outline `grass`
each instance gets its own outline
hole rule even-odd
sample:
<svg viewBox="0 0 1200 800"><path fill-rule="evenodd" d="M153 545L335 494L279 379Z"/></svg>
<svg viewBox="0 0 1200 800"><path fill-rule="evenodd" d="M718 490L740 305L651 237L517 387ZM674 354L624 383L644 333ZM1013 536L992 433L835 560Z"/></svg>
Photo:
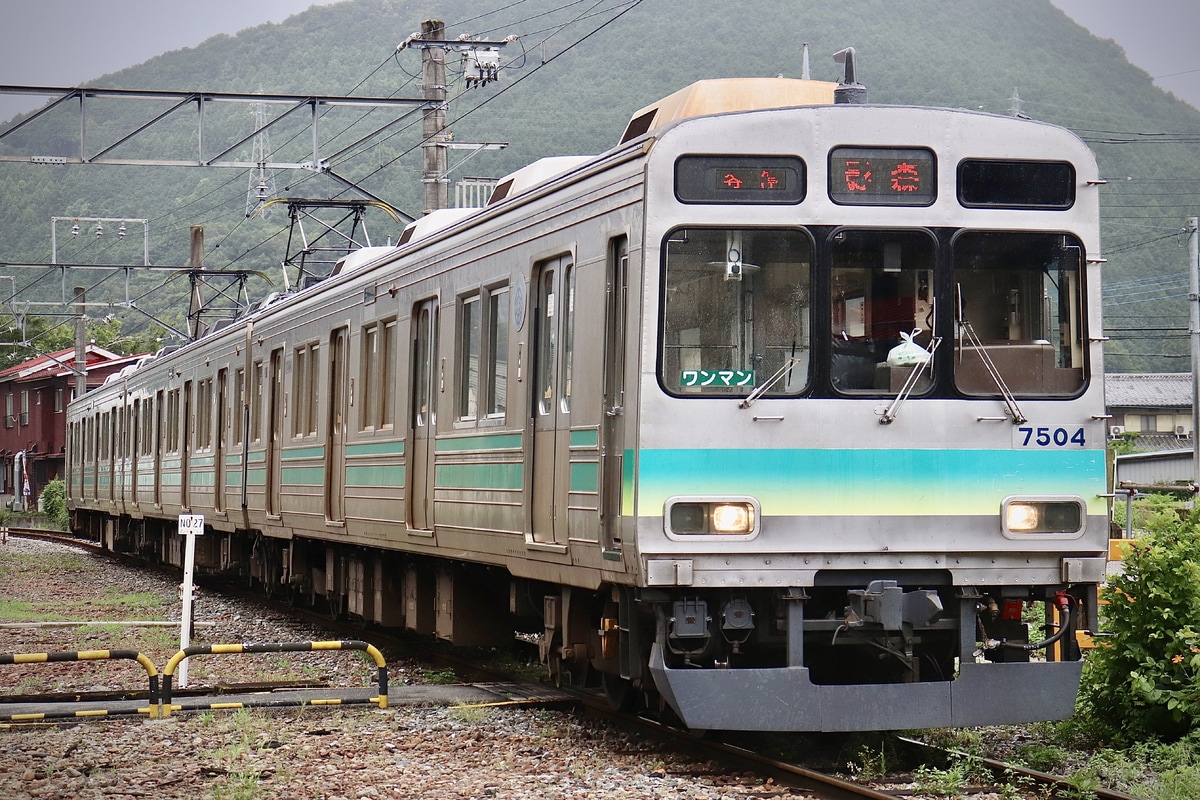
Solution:
<svg viewBox="0 0 1200 800"><path fill-rule="evenodd" d="M423 679L425 683L437 685L452 685L460 682L458 677L453 669L447 668L443 669L428 669L423 671Z"/></svg>
<svg viewBox="0 0 1200 800"><path fill-rule="evenodd" d="M128 594L117 594L113 588L106 588L102 597L96 600L91 601L90 605L105 610L120 610L122 614L132 619L139 619L160 620L165 619L164 609L167 604L160 596L153 593L143 592Z"/></svg>
<svg viewBox="0 0 1200 800"><path fill-rule="evenodd" d="M52 621L64 621L71 618L57 611L34 611L34 605L31 601L8 599L0 599L0 622L29 622Z"/></svg>
<svg viewBox="0 0 1200 800"><path fill-rule="evenodd" d="M475 705L454 705L449 708L449 713L461 722L469 724L480 724L486 721L490 716L492 709Z"/></svg>

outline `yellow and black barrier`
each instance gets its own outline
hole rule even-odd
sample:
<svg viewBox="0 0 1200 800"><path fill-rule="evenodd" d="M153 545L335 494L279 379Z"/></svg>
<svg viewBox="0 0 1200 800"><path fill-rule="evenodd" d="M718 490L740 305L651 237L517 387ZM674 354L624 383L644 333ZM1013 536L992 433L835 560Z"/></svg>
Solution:
<svg viewBox="0 0 1200 800"><path fill-rule="evenodd" d="M25 664L124 659L137 661L147 673L149 682L149 707L144 709L138 709L138 713L147 713L152 718L156 717L162 703L159 693L159 675L154 663L145 655L135 650L86 650L84 651L65 651L41 653L7 654L0 654L0 665L9 664ZM98 716L107 716L110 712L106 710L33 713L25 714L0 715L0 719L11 721L33 721L52 718Z"/></svg>
<svg viewBox="0 0 1200 800"><path fill-rule="evenodd" d="M162 718L168 717L171 712L183 708L172 704L172 678L180 663L185 659L195 655L250 654L336 650L357 650L365 652L373 658L378 668L378 696L361 700L332 698L328 699L278 699L252 703L257 706L336 705L358 703L375 703L381 709L387 708L388 696L388 680L386 663L380 651L373 645L357 640L298 642L290 643L257 643L194 645L177 652L168 662L163 671L158 714ZM232 709L244 707L244 703L217 703L208 704L207 709Z"/></svg>

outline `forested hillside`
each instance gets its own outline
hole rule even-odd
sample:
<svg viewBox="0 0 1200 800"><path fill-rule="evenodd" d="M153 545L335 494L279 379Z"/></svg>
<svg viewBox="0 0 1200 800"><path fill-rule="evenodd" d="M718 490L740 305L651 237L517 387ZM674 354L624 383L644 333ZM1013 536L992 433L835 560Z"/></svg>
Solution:
<svg viewBox="0 0 1200 800"><path fill-rule="evenodd" d="M348 0L184 49L86 83L94 87L419 98L420 51L395 49L428 18L445 20L448 37L518 38L506 46L499 81L472 89L452 79L449 126L458 142L508 142L507 150L481 152L451 176L499 176L544 155L597 153L614 145L633 111L699 78L740 76L800 76L802 43L810 42L813 78L835 81L841 72L829 55L849 45L857 48L859 80L869 87L871 102L952 106L1026 115L1068 126L1095 149L1108 185L1103 189L1108 371L1187 370L1187 251L1181 246L1184 221L1200 209L1200 111L1155 88L1149 75L1128 63L1116 43L1096 39L1045 0L907 0L845 0L837 5L805 0L755 0L734 4L694 0L611 0L606 3L523 0L489 13L470 0ZM245 218L248 173L241 169L0 163L0 262L139 263L143 248L140 222L124 237L67 236L61 226L52 252L51 217L148 218L150 259L154 264L186 264L190 226L205 226L207 266L261 271L275 282L255 278L248 287L255 297L280 289L288 219L278 206L263 218ZM333 171L411 214L421 209L420 113L412 113L379 137L350 147L391 112L336 109L321 118L322 152L338 153ZM160 318L182 328L189 286L158 273L132 279L140 313L114 308L127 336ZM0 140L0 153L77 155L79 118L63 108ZM113 150L112 158L195 158L196 131L194 111ZM110 143L167 108L112 102L96 104L87 124L88 143ZM275 173L277 196L353 198L343 184L307 170ZM307 119L271 128L271 160L300 162L312 157ZM253 108L245 104L205 109L213 137L236 141L254 128ZM37 286L18 293L18 301L58 299L65 286L91 285L97 278L38 274ZM396 238L402 226L379 214L367 218L373 244ZM35 272L16 271L14 287L34 282ZM91 291L96 297L123 278L117 277ZM446 58L453 79L458 65L453 53Z"/></svg>

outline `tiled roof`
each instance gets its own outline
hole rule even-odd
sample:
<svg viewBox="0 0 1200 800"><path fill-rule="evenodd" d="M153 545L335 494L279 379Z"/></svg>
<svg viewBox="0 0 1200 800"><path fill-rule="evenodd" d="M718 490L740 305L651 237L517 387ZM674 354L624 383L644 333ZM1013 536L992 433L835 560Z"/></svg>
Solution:
<svg viewBox="0 0 1200 800"><path fill-rule="evenodd" d="M1192 452L1193 444L1190 437L1182 438L1174 434L1166 434L1154 433L1152 434L1139 434L1132 439L1132 453L1188 452Z"/></svg>
<svg viewBox="0 0 1200 800"><path fill-rule="evenodd" d="M1191 373L1108 373L1105 377L1105 400L1107 408L1190 408L1193 401L1193 382Z"/></svg>
<svg viewBox="0 0 1200 800"><path fill-rule="evenodd" d="M17 381L44 378L50 376L63 376L72 374L75 355L75 348L67 348L50 354L39 356L0 371L0 382ZM86 361L89 368L103 366L115 368L137 360L141 356L123 356L93 344L87 344L86 349Z"/></svg>

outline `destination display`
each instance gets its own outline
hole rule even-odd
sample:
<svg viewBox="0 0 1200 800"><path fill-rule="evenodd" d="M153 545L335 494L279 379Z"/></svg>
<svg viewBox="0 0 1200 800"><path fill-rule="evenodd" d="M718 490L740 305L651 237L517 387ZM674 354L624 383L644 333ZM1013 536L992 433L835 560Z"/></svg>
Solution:
<svg viewBox="0 0 1200 800"><path fill-rule="evenodd" d="M936 198L936 160L932 151L922 148L837 147L831 151L829 162L829 196L833 202L844 205L926 206L932 204Z"/></svg>
<svg viewBox="0 0 1200 800"><path fill-rule="evenodd" d="M803 160L795 157L771 156L684 156L677 160L675 168L676 197L684 203L757 204L797 204L805 197L805 172Z"/></svg>

